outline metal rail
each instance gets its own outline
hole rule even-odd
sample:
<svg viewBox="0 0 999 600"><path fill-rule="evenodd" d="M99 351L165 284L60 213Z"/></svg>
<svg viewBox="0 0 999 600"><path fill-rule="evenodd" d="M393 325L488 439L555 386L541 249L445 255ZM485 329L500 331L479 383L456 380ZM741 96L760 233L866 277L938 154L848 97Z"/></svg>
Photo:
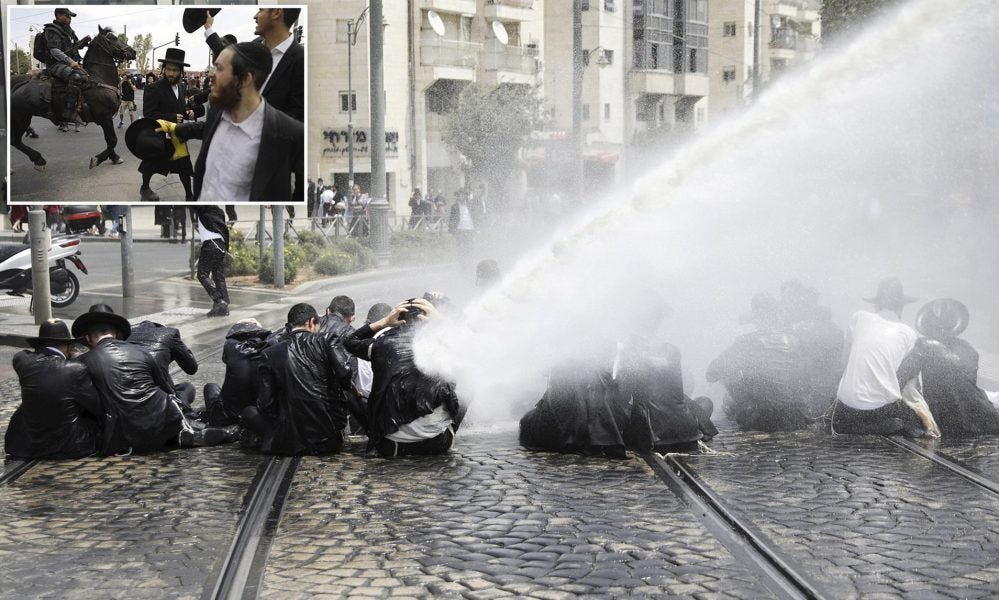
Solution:
<svg viewBox="0 0 999 600"><path fill-rule="evenodd" d="M778 550L775 545L750 523L738 517L714 491L679 457L670 454L664 458L654 454L642 456L674 494L697 516L709 531L743 564L755 570L762 578L762 583L781 598L827 598L835 595L825 593Z"/></svg>
<svg viewBox="0 0 999 600"><path fill-rule="evenodd" d="M948 455L927 449L912 441L898 436L882 436L887 441L907 451L922 457L995 494L999 495L999 484L980 473L965 466Z"/></svg>
<svg viewBox="0 0 999 600"><path fill-rule="evenodd" d="M287 497L289 488L299 462L298 457L270 457L264 461L244 500L244 507L232 542L218 570L218 575L213 586L204 596L205 600L256 598L270 546Z"/></svg>
<svg viewBox="0 0 999 600"><path fill-rule="evenodd" d="M13 460L7 462L6 467L0 475L0 486L8 484L14 481L40 461L35 460Z"/></svg>

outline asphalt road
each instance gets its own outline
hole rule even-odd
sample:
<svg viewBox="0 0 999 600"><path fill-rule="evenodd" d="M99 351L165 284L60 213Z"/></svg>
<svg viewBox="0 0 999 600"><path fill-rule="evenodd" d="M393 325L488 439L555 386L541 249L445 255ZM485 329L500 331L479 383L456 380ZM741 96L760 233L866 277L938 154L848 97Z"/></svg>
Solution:
<svg viewBox="0 0 999 600"><path fill-rule="evenodd" d="M47 163L44 172L37 172L28 157L12 146L10 153L10 188L12 201L48 204L114 204L139 201L140 175L137 170L139 159L132 155L125 146L124 135L128 122L120 129L114 129L119 139L115 149L125 162L116 166L107 161L91 170L89 166L90 158L106 148L102 129L97 124L89 124L77 131L62 132L45 118L35 117L31 123L40 137L36 139L25 138L26 144L42 153ZM184 202L184 192L177 175L172 174L166 177L154 175L150 186L160 197L161 201ZM142 91L136 93L137 118L142 116ZM199 140L188 143L190 154L195 157L200 147Z"/></svg>

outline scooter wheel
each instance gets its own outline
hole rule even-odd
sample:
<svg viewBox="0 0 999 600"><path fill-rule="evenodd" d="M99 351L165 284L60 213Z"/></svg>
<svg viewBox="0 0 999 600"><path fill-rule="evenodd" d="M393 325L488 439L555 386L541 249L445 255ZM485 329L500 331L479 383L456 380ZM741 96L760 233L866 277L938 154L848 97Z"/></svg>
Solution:
<svg viewBox="0 0 999 600"><path fill-rule="evenodd" d="M80 287L79 281L75 274L67 269L66 271L69 280L69 284L63 292L57 295L53 294L51 297L51 306L58 308L63 308L68 306L74 302L79 295Z"/></svg>

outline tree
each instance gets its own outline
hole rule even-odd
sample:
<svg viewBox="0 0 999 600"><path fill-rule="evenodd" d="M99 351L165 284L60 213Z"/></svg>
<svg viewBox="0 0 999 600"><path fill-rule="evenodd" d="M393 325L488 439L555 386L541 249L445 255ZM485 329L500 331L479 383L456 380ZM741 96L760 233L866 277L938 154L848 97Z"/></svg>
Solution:
<svg viewBox="0 0 999 600"><path fill-rule="evenodd" d="M492 190L504 189L517 165L518 154L532 132L542 129L546 122L543 102L532 87L526 85L502 84L490 91L472 83L462 89L455 108L448 118L444 135L445 143L464 158L466 178L474 185L485 184ZM493 202L502 198L492 195Z"/></svg>
<svg viewBox="0 0 999 600"><path fill-rule="evenodd" d="M147 59L153 47L152 34L140 34L135 36L132 46L136 53L136 57L135 62L137 70L144 73L148 70L147 63Z"/></svg>
<svg viewBox="0 0 999 600"><path fill-rule="evenodd" d="M126 33L122 33L117 34L117 38L119 42L123 44L128 45L128 38ZM131 61L126 60L118 64L119 68L127 69L129 64Z"/></svg>
<svg viewBox="0 0 999 600"><path fill-rule="evenodd" d="M9 62L11 75L17 75L29 73L33 61L30 56L25 50L17 49L11 49L9 52Z"/></svg>
<svg viewBox="0 0 999 600"><path fill-rule="evenodd" d="M821 12L823 38L831 40L865 25L871 20L897 4L899 0L823 0Z"/></svg>

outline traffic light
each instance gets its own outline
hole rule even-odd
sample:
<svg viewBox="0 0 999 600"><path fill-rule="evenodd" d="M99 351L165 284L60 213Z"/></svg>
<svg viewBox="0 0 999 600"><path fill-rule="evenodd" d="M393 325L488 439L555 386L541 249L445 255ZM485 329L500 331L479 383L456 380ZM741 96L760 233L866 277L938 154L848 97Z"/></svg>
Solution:
<svg viewBox="0 0 999 600"><path fill-rule="evenodd" d="M179 33L178 31L175 35L175 46L179 46L180 41L179 38Z"/></svg>

